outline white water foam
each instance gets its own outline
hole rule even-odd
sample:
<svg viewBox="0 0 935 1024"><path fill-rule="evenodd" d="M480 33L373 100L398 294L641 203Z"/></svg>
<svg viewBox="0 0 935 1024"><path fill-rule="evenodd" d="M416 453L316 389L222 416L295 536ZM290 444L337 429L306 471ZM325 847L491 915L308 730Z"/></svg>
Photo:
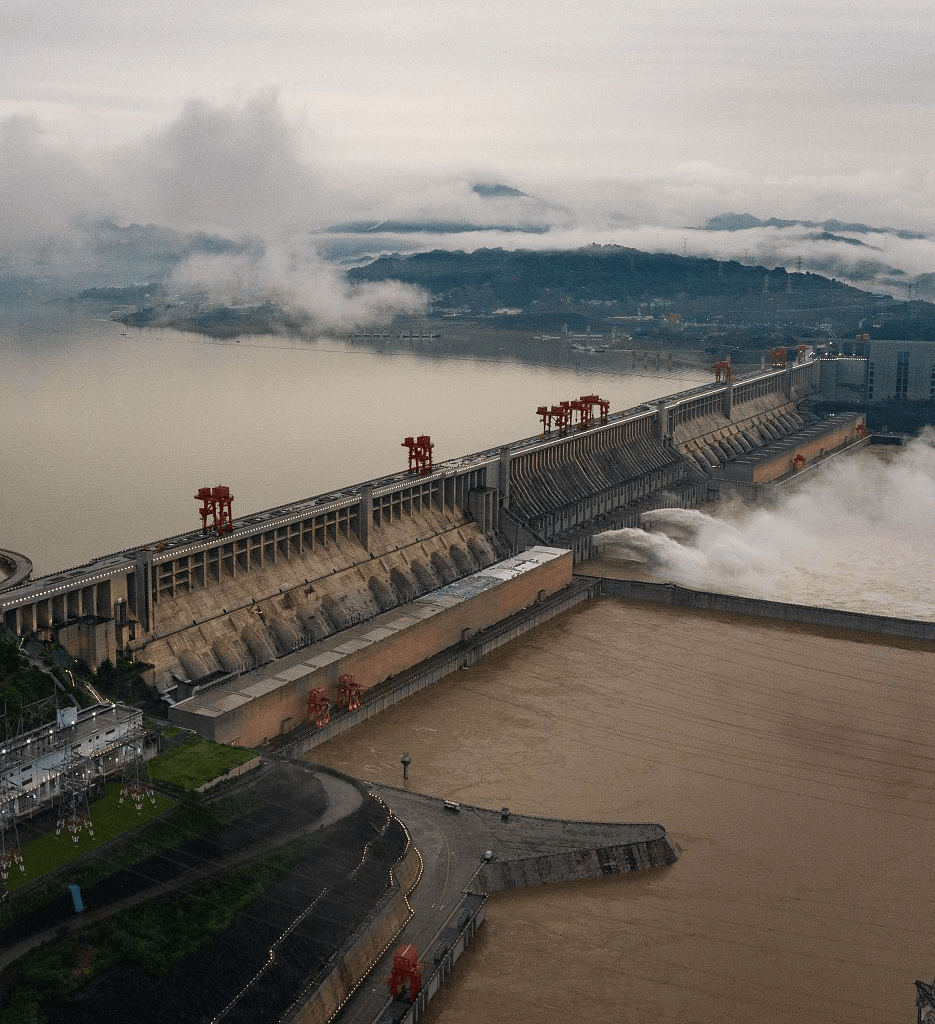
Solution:
<svg viewBox="0 0 935 1024"><path fill-rule="evenodd" d="M693 588L902 617L935 620L935 431L929 430L902 449L866 449L854 456L829 462L821 472L769 507L724 506L714 517L695 510L667 509L645 514L646 529L609 530L594 539L603 557L641 562L654 577Z"/></svg>

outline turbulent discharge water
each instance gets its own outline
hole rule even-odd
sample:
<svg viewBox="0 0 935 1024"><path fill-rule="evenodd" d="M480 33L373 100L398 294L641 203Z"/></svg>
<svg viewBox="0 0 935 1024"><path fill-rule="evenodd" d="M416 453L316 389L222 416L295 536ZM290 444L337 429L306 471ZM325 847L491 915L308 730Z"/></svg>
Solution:
<svg viewBox="0 0 935 1024"><path fill-rule="evenodd" d="M604 557L642 563L653 577L699 589L910 618L935 619L931 574L935 553L935 431L929 430L891 457L869 448L852 457L832 461L819 473L765 508L723 504L714 517L698 510L662 509L644 515L645 529L610 530L594 538Z"/></svg>

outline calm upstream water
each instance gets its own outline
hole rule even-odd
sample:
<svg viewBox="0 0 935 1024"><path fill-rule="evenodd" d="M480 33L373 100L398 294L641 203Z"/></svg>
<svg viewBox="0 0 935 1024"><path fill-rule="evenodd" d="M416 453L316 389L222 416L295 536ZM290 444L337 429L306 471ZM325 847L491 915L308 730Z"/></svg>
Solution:
<svg viewBox="0 0 935 1024"><path fill-rule="evenodd" d="M201 523L193 496L201 485L227 484L235 495L234 515L242 515L406 469L407 454L400 444L407 435L430 434L437 463L536 434L540 427L535 408L592 392L608 399L614 412L698 384L709 377L640 369L619 354L573 351L559 342L450 331L431 341L366 343L327 338L311 341L249 337L223 342L170 330L135 330L110 321L86 319L59 307L20 310L0 307L0 354L4 371L0 405L0 545L31 557L37 575L77 565L94 557L196 528ZM544 357L549 366L535 366L529 360Z"/></svg>

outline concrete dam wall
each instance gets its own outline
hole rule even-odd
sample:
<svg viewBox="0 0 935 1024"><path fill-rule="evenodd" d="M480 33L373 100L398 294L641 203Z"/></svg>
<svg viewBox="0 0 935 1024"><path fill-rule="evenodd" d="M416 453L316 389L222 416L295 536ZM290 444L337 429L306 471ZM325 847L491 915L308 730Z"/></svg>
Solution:
<svg viewBox="0 0 935 1024"><path fill-rule="evenodd" d="M313 688L323 691L332 705L337 701L341 677L351 674L364 692L412 666L461 644L463 639L565 590L572 583L571 553L560 549L532 548L381 615L237 678L210 682L169 708L170 719L218 742L254 746L290 732L308 718L308 693Z"/></svg>
<svg viewBox="0 0 935 1024"><path fill-rule="evenodd" d="M711 469L799 429L806 418L797 405L819 385L818 363L808 363L700 387L638 408L440 464L427 474L400 473L233 520L230 532L197 531L151 543L0 591L0 615L13 634L53 639L93 666L122 656L153 665L151 684L171 696L250 676L298 651L313 651L334 638L488 568L532 545L568 549L576 561L589 557L593 533L637 522L643 510L663 506L690 506L707 497Z"/></svg>

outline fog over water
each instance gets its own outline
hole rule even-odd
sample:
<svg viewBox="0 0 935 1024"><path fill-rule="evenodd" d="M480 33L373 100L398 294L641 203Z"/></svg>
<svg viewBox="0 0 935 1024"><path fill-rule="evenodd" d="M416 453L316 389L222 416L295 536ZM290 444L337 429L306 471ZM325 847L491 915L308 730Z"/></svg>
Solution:
<svg viewBox="0 0 935 1024"><path fill-rule="evenodd" d="M930 430L900 451L871 449L829 462L822 470L770 507L720 506L715 516L696 510L671 509L648 513L644 519L647 530L627 529L603 533L598 538L604 557L641 562L653 576L690 587L814 605L921 619L935 619L930 571L935 562L935 538L930 527L935 520L935 431Z"/></svg>

